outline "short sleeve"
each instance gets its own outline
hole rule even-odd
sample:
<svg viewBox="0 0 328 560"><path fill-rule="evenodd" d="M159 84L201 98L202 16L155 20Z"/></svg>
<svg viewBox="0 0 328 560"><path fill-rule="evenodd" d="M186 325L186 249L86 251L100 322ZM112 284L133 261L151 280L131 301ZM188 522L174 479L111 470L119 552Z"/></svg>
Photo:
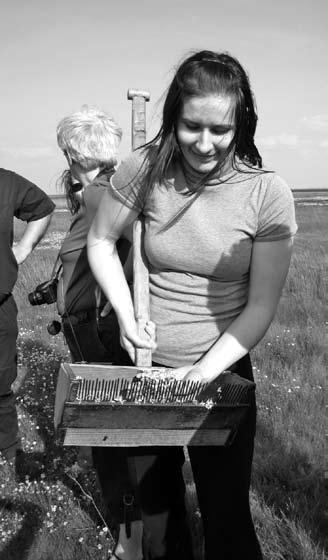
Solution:
<svg viewBox="0 0 328 560"><path fill-rule="evenodd" d="M113 195L119 199L124 205L139 212L142 212L147 194L148 186L147 177L150 165L151 155L150 150L138 150L129 155L127 159L123 161L114 174L111 179L109 188Z"/></svg>
<svg viewBox="0 0 328 560"><path fill-rule="evenodd" d="M101 185L91 185L87 187L84 193L84 200L86 208L86 214L89 225L91 224L94 218L100 203L103 196L106 191L106 187Z"/></svg>
<svg viewBox="0 0 328 560"><path fill-rule="evenodd" d="M23 177L15 173L12 173L13 183L16 193L14 214L16 218L20 219L27 222L38 220L52 213L55 207L55 205L43 190Z"/></svg>
<svg viewBox="0 0 328 560"><path fill-rule="evenodd" d="M294 199L291 190L287 184L282 178L275 174L267 174L263 176L267 181L263 198L259 212L258 221L258 225L255 240L259 242L280 240L288 238L294 235L297 231L297 226L295 218L295 208Z"/></svg>

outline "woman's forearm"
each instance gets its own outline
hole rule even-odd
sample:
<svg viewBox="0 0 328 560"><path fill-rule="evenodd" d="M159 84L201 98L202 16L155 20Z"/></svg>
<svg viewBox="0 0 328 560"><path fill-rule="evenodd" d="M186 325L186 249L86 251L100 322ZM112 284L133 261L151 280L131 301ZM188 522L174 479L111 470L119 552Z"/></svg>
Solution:
<svg viewBox="0 0 328 560"><path fill-rule="evenodd" d="M142 337L139 335L137 323L135 317L131 294L128 286L120 259L117 252L115 242L107 239L98 239L93 236L92 230L88 240L88 255L91 268L96 279L112 306L117 316L119 322L121 338L121 343L130 356L131 360L135 362L136 358L136 348L145 348L156 349L155 334L155 329L147 322L144 328L144 332Z"/></svg>
<svg viewBox="0 0 328 560"><path fill-rule="evenodd" d="M193 369L197 367L201 377L215 378L219 374L245 355L260 341L266 332L275 314L288 271L293 243L292 238L287 238L282 240L264 243L253 243L252 260L250 274L250 284L248 296L248 302L241 314L236 318L225 332Z"/></svg>
<svg viewBox="0 0 328 560"><path fill-rule="evenodd" d="M13 252L18 264L23 263L41 239L45 233L49 225L51 218L51 214L44 217L34 221L29 222L26 226L23 234L21 238L13 247Z"/></svg>
<svg viewBox="0 0 328 560"><path fill-rule="evenodd" d="M90 265L97 282L102 289L105 295L110 302L118 317L119 321L125 323L130 320L134 320L134 313L131 295L125 276L123 268L117 252L115 243L104 239L96 241L92 239L88 246L88 256Z"/></svg>
<svg viewBox="0 0 328 560"><path fill-rule="evenodd" d="M199 373L201 377L210 381L248 353L262 338L267 330L273 318L275 311L270 305L248 305L244 310L233 322L230 326L210 349L193 368Z"/></svg>
<svg viewBox="0 0 328 560"><path fill-rule="evenodd" d="M140 337L138 327L135 317L131 294L116 247L116 241L122 237L124 233L134 222L140 213L125 206L116 198L111 195L110 191L106 191L98 208L97 213L88 234L88 256L91 268L97 282L110 302L118 318L120 329L121 343L134 362L136 356L135 348L148 348L152 349L156 347L155 338L155 329L147 322L144 329L144 336Z"/></svg>

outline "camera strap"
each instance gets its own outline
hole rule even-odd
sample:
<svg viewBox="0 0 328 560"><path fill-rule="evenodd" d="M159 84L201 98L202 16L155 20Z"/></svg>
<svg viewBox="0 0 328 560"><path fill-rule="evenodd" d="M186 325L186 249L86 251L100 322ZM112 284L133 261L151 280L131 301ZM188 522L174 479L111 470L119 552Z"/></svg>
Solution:
<svg viewBox="0 0 328 560"><path fill-rule="evenodd" d="M70 314L66 311L66 307L63 315L61 316L68 320L68 323L73 336L76 347L80 356L81 362L85 362L83 354L74 329L70 316ZM62 301L65 302L63 283L61 283L62 297ZM59 267L62 268L62 267L63 266Z"/></svg>
<svg viewBox="0 0 328 560"><path fill-rule="evenodd" d="M51 274L51 280L58 280L63 267L60 261L60 256L58 252L52 271Z"/></svg>
<svg viewBox="0 0 328 560"><path fill-rule="evenodd" d="M65 307L63 315L61 316L67 318L69 326L73 336L75 344L79 354L80 354L81 362L85 362L84 357L73 326L70 316ZM51 280L59 280L63 267L60 261L60 252L58 252L52 271L51 276ZM65 300L63 287L63 283L61 283L62 296L62 300L65 306Z"/></svg>

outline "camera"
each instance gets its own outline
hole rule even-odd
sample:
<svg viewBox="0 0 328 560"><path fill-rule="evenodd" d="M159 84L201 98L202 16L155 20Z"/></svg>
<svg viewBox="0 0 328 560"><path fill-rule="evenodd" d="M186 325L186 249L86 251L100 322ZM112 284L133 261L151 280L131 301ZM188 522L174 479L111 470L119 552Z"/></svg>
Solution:
<svg viewBox="0 0 328 560"><path fill-rule="evenodd" d="M35 290L28 294L28 298L29 302L32 306L46 304L51 304L57 301L57 291L58 279L59 278L55 277L38 285Z"/></svg>
<svg viewBox="0 0 328 560"><path fill-rule="evenodd" d="M47 324L47 330L50 335L55 336L61 331L61 322L57 320L53 320Z"/></svg>

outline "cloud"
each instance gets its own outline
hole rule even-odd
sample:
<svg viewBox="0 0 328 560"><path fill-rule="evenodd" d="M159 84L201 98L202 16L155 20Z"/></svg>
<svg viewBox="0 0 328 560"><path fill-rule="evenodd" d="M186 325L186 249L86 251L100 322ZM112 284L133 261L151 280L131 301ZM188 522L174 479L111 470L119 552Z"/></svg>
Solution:
<svg viewBox="0 0 328 560"><path fill-rule="evenodd" d="M328 130L328 114L322 114L320 115L316 115L309 117L304 117L301 119L301 123L311 130L317 131L324 130Z"/></svg>
<svg viewBox="0 0 328 560"><path fill-rule="evenodd" d="M263 137L258 139L258 143L263 147L271 148L281 146L292 147L296 147L305 142L302 140L295 134L291 134L283 133L278 135Z"/></svg>
<svg viewBox="0 0 328 560"><path fill-rule="evenodd" d="M300 150L303 155L306 155L311 151L319 149L328 149L328 139L324 139L319 141L308 138L303 138L296 134L290 134L282 133L284 134L257 138L256 142L261 148L265 148L270 149L282 147L293 149L294 148Z"/></svg>
<svg viewBox="0 0 328 560"><path fill-rule="evenodd" d="M47 158L52 157L57 153L52 147L48 146L37 146L5 147L1 146L0 150L5 154L15 158L23 158L31 160L43 158Z"/></svg>

